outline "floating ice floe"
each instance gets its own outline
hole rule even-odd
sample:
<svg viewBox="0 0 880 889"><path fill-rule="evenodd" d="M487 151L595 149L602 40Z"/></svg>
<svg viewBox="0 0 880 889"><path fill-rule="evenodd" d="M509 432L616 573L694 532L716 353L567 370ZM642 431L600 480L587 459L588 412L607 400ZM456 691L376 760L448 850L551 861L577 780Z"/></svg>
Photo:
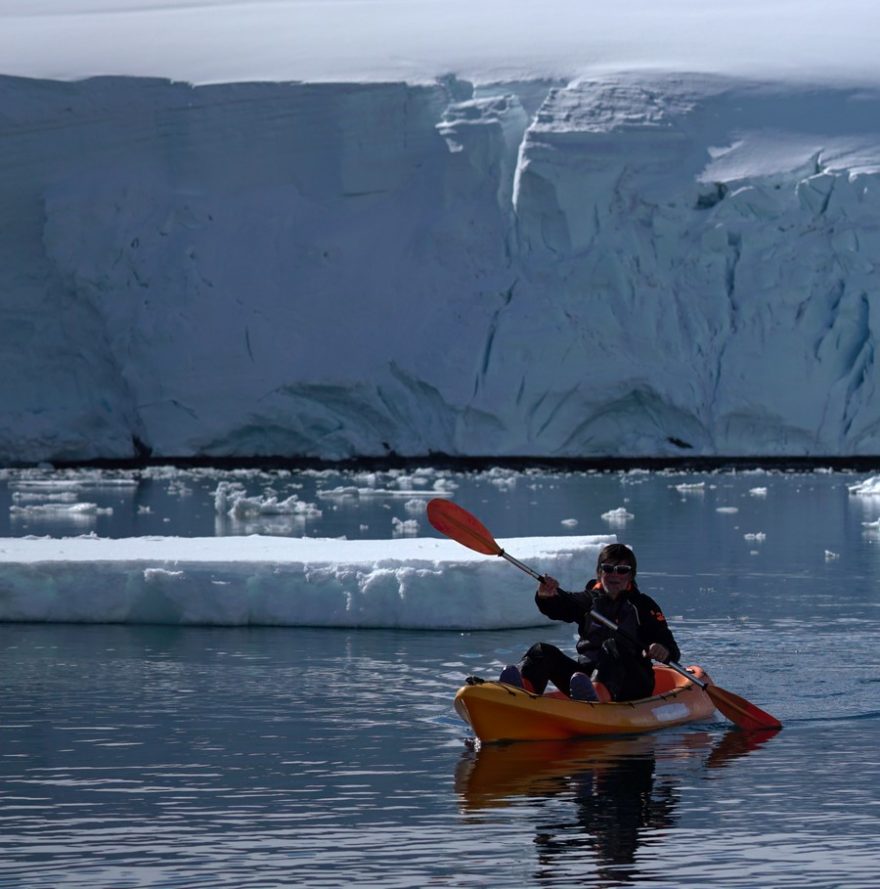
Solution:
<svg viewBox="0 0 880 889"><path fill-rule="evenodd" d="M574 518L567 518L562 520L561 520L560 524L566 527L570 527L572 528L578 526L578 520Z"/></svg>
<svg viewBox="0 0 880 889"><path fill-rule="evenodd" d="M841 556L839 554L832 551L825 549L824 554L825 562L838 560Z"/></svg>
<svg viewBox="0 0 880 889"><path fill-rule="evenodd" d="M62 538L0 538L0 621L315 626L342 627L400 627L424 629L486 629L537 626L547 622L534 607L534 585L518 576L505 561L471 551L446 538L405 538L390 540L352 540L251 536L199 538L149 537L111 539L88 536ZM616 540L614 535L508 538L498 543L525 562L560 577L589 576L601 547Z"/></svg>
<svg viewBox="0 0 880 889"><path fill-rule="evenodd" d="M880 496L880 476L873 476L859 483L848 486L849 493L854 495L863 496Z"/></svg>
<svg viewBox="0 0 880 889"><path fill-rule="evenodd" d="M756 497L766 497L768 493L768 489L765 487L757 487L749 489L749 495Z"/></svg>
<svg viewBox="0 0 880 889"><path fill-rule="evenodd" d="M724 514L734 514L739 512L739 508L732 506L722 506L716 508L716 512Z"/></svg>
<svg viewBox="0 0 880 889"><path fill-rule="evenodd" d="M760 542L764 542L766 539L766 532L751 532L744 534L744 539L748 541Z"/></svg>

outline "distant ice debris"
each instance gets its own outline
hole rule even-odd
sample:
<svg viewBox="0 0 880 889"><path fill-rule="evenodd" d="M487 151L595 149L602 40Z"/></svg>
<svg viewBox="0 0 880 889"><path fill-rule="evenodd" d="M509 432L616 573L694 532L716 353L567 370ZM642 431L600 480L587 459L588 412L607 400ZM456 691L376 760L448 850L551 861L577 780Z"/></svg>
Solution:
<svg viewBox="0 0 880 889"><path fill-rule="evenodd" d="M449 488L443 487L436 489L420 490L409 487L400 489L348 486L338 486L334 488L318 490L317 495L318 499L336 499L385 498L422 497L426 500L435 497L451 497L451 490L455 487L451 482Z"/></svg>
<svg viewBox="0 0 880 889"><path fill-rule="evenodd" d="M322 512L316 505L299 499L295 493L280 501L277 496L270 494L260 497L247 497L242 486L234 482L220 482L215 492L215 511L219 514L227 515L235 520L243 520L260 516L292 516L304 519L321 518Z"/></svg>
<svg viewBox="0 0 880 889"><path fill-rule="evenodd" d="M404 509L409 513L416 515L424 514L426 511L427 502L423 499L418 499L414 498L406 501L404 504Z"/></svg>
<svg viewBox="0 0 880 889"><path fill-rule="evenodd" d="M78 493L74 491L54 491L50 492L30 491L14 491L12 494L12 499L14 503L35 502L73 503L78 501Z"/></svg>
<svg viewBox="0 0 880 889"><path fill-rule="evenodd" d="M48 503L23 506L11 505L9 514L14 518L26 517L31 518L42 518L55 520L67 518L75 520L85 518L89 518L100 515L113 515L113 507L100 508L93 502L77 502L70 504Z"/></svg>
<svg viewBox="0 0 880 889"><path fill-rule="evenodd" d="M500 490L511 490L516 487L517 479L520 474L512 470L504 469L500 467L495 467L481 474L482 478Z"/></svg>
<svg viewBox="0 0 880 889"><path fill-rule="evenodd" d="M705 485L704 481L699 483L684 483L673 486L679 493L691 495L697 494L701 495L705 493Z"/></svg>
<svg viewBox="0 0 880 889"><path fill-rule="evenodd" d="M826 549L824 552L824 557L826 562L838 560L841 556L839 554L832 551Z"/></svg>
<svg viewBox="0 0 880 889"><path fill-rule="evenodd" d="M568 518L561 520L560 524L564 526L573 528L578 525L578 520L574 518Z"/></svg>
<svg viewBox="0 0 880 889"><path fill-rule="evenodd" d="M359 498L363 489L353 486L338 486L331 489L326 489L317 491L317 497L320 499L352 499Z"/></svg>
<svg viewBox="0 0 880 889"><path fill-rule="evenodd" d="M751 532L744 534L744 539L748 541L760 542L764 542L766 539L766 532Z"/></svg>
<svg viewBox="0 0 880 889"><path fill-rule="evenodd" d="M77 491L84 487L85 483L80 481L64 480L19 480L10 482L8 486L10 490L19 491L39 492L44 493Z"/></svg>
<svg viewBox="0 0 880 889"><path fill-rule="evenodd" d="M734 514L739 512L739 508L732 506L722 506L716 508L716 512L724 514Z"/></svg>
<svg viewBox="0 0 880 889"><path fill-rule="evenodd" d="M313 504L300 500L295 493L281 501L276 496L254 497L248 497L242 496L235 499L227 514L232 518L241 519L256 516L270 516L274 515L299 516L306 518L320 518L323 512Z"/></svg>
<svg viewBox="0 0 880 889"><path fill-rule="evenodd" d="M765 487L757 487L749 489L749 495L756 497L766 497L769 490Z"/></svg>

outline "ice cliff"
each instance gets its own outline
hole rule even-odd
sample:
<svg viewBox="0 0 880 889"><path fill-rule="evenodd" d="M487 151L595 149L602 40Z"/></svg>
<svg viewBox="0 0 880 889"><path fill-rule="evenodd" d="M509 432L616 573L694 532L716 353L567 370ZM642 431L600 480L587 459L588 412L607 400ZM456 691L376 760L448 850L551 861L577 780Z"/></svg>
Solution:
<svg viewBox="0 0 880 889"><path fill-rule="evenodd" d="M160 79L101 77L69 82L6 76L0 83L0 461L187 455L345 457L389 454L582 456L699 455L847 455L880 453L877 345L880 334L880 89L837 83L824 85L643 71L566 80L524 80L478 85L451 77L431 83L259 83L194 86Z"/></svg>

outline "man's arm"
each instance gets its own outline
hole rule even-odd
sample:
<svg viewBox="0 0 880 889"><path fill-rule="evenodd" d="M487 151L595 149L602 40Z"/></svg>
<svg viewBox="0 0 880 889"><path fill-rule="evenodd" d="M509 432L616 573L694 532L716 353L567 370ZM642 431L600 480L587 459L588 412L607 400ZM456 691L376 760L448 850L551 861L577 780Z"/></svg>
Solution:
<svg viewBox="0 0 880 889"><path fill-rule="evenodd" d="M651 597L642 592L639 604L639 615L641 627L641 634L649 654L652 658L665 662L679 660L681 656L679 648L659 606ZM665 650L665 654L660 650L654 646L661 646Z"/></svg>
<svg viewBox="0 0 880 889"><path fill-rule="evenodd" d="M560 590L557 581L549 576L545 576L544 581L537 589L535 599L538 610L550 619L573 623L579 623L592 607L593 598L591 593L584 591L572 593Z"/></svg>

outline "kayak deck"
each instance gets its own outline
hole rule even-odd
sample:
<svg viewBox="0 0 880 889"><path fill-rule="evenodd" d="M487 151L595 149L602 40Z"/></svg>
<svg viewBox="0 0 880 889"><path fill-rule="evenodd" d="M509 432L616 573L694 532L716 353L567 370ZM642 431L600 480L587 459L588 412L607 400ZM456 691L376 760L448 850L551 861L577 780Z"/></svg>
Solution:
<svg viewBox="0 0 880 889"><path fill-rule="evenodd" d="M716 708L708 695L699 687L671 668L654 664L655 686L653 696L633 701L607 703L574 701L558 691L537 695L520 688L494 681L485 681L463 686L455 696L454 707L461 718L470 725L478 739L483 743L518 740L552 740L611 734L637 734L712 718Z"/></svg>

